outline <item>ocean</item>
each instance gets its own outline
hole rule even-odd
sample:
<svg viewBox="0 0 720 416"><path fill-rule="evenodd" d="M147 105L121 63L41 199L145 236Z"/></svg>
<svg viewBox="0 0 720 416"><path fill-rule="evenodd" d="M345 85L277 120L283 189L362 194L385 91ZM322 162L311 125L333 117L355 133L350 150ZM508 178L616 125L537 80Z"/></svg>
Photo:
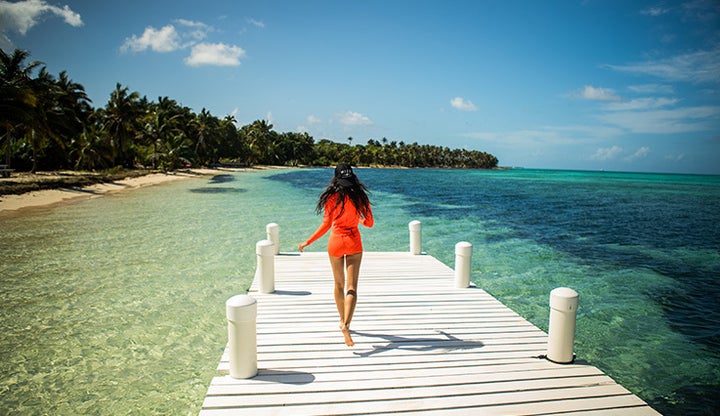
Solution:
<svg viewBox="0 0 720 416"><path fill-rule="evenodd" d="M293 251L321 222L314 212L317 197L331 177L331 169L285 169L248 171L171 183L0 217L0 352L0 414L197 414L226 342L225 300L248 289L255 269L255 243L265 238L265 225L273 221L280 225L281 251ZM578 359L598 367L665 415L720 415L716 396L720 388L720 176L533 170L356 169L357 174L370 190L377 226L362 231L366 251L407 251L409 221L422 221L423 250L453 267L455 243L465 240L473 244L472 281L542 329L547 331L549 291L564 285L580 294L575 349ZM324 239L306 250L325 251Z"/></svg>

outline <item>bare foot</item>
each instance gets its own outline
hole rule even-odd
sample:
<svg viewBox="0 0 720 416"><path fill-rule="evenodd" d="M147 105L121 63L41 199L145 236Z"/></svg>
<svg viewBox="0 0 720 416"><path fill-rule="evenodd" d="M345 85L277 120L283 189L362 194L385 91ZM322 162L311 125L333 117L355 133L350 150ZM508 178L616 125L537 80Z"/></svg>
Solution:
<svg viewBox="0 0 720 416"><path fill-rule="evenodd" d="M345 341L346 346L353 346L355 345L354 342L351 337L350 332L348 328L341 328Z"/></svg>

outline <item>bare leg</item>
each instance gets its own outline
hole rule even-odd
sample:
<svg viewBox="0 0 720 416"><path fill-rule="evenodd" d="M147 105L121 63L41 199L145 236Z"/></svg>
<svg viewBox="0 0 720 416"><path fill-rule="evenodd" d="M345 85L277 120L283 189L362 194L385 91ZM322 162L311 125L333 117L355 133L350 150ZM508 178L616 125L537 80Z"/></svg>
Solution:
<svg viewBox="0 0 720 416"><path fill-rule="evenodd" d="M334 280L334 297L336 305L340 318L340 327L341 329L345 328L345 323L344 318L345 314L344 310L345 300L345 284L344 257L337 257L329 256Z"/></svg>
<svg viewBox="0 0 720 416"><path fill-rule="evenodd" d="M362 253L358 253L353 255L342 257L341 258L330 256L330 261L335 283L334 288L334 297L336 305L340 318L340 328L342 332L347 346L353 346L354 342L349 331L349 325L352 319L357 301L357 289L360 265L362 258ZM347 282L347 292L345 292L346 284Z"/></svg>
<svg viewBox="0 0 720 416"><path fill-rule="evenodd" d="M345 326L349 329L353 316L357 301L357 289L359 278L359 274L362 257L362 252L352 255L346 256L346 282L347 290L345 298L344 312L345 312L344 318Z"/></svg>

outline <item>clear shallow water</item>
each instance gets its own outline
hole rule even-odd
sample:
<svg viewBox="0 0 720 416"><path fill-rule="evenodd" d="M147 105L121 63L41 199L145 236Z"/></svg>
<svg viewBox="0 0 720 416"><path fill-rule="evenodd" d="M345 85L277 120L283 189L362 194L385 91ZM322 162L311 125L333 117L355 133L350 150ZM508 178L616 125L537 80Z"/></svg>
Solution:
<svg viewBox="0 0 720 416"><path fill-rule="evenodd" d="M291 251L318 226L313 210L317 195L328 181L330 169L249 172L166 184L20 215L1 217L0 266L0 414L196 414L226 341L224 300L247 289L254 272L256 242L265 238L265 224L276 221L281 227L281 250ZM366 250L408 250L408 221L417 219L423 222L423 250L452 266L456 241L473 242L473 281L546 331L549 291L558 286L570 286L580 293L576 352L579 358L597 366L667 415L717 414L714 397L720 387L720 177L543 171L387 170L360 169L357 174L371 188L377 226L363 232ZM323 240L308 249L324 251Z"/></svg>

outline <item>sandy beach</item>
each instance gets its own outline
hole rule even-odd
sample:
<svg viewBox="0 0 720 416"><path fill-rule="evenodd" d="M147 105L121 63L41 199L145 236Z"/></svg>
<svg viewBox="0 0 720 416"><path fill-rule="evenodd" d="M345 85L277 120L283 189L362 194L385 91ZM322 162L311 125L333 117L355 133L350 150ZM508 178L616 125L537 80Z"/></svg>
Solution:
<svg viewBox="0 0 720 416"><path fill-rule="evenodd" d="M0 214L6 214L10 212L19 212L26 209L53 205L88 198L98 197L109 193L122 191L160 184L166 182L219 174L224 172L242 170L244 169L192 169L180 172L154 173L138 177L124 179L109 183L103 183L80 188L68 188L34 191L16 195L0 195Z"/></svg>

